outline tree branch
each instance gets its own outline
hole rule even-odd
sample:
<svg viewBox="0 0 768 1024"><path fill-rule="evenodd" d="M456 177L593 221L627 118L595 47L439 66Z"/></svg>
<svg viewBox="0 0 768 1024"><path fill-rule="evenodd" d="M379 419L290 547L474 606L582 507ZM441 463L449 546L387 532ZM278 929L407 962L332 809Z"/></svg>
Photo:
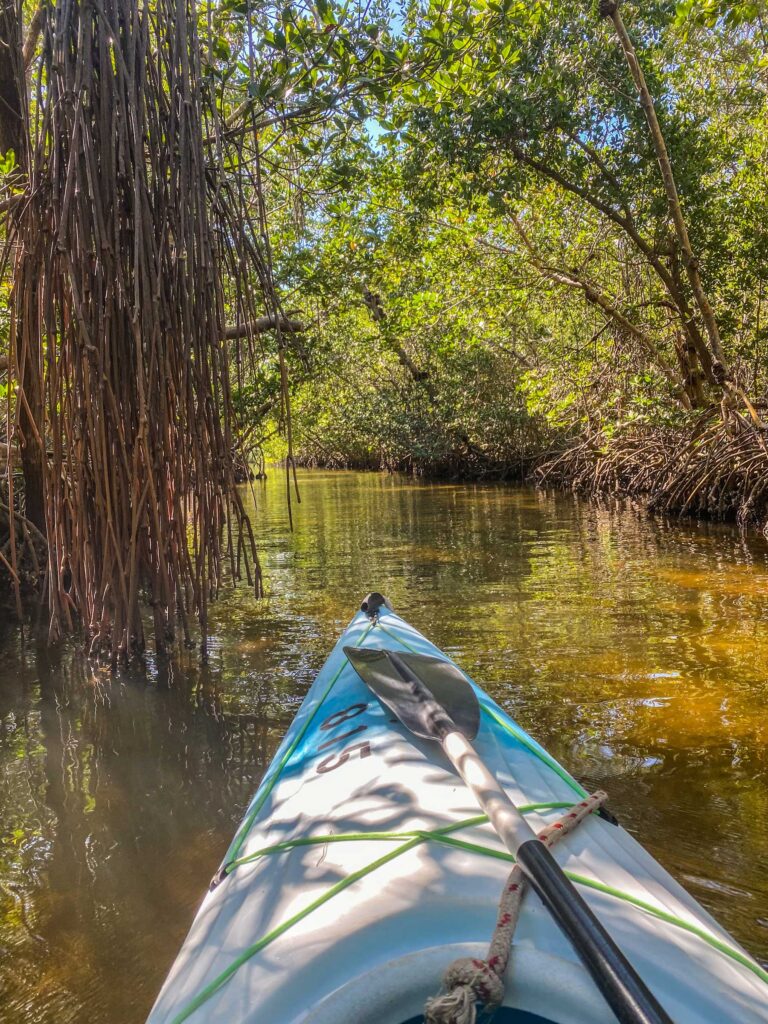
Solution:
<svg viewBox="0 0 768 1024"><path fill-rule="evenodd" d="M239 324L225 328L223 335L224 340L234 340L276 329L279 323L281 333L294 334L306 332L306 325L301 321L283 317L278 318L273 315L267 315L256 319L248 323Z"/></svg>
<svg viewBox="0 0 768 1024"><path fill-rule="evenodd" d="M576 145L600 171L603 177L612 187L618 196L621 207L628 219L632 220L630 209L627 204L621 196L620 183L601 156L593 146L583 140L576 134L563 127L560 129L566 137Z"/></svg>
<svg viewBox="0 0 768 1024"><path fill-rule="evenodd" d="M434 388L430 380L429 371L418 367L390 328L387 322L387 315L380 296L364 286L363 298L373 320L378 325L383 337L402 365L416 383L421 385L433 401L435 397Z"/></svg>
<svg viewBox="0 0 768 1024"><path fill-rule="evenodd" d="M557 284L582 291L587 301L601 309L608 317L638 341L653 359L673 387L677 396L685 408L690 410L691 406L690 400L675 371L655 344L645 333L628 319L614 304L610 298L603 293L591 282L574 271L568 271L548 265L540 257L522 225L517 217L511 216L512 221L529 255L532 265L543 276Z"/></svg>
<svg viewBox="0 0 768 1024"><path fill-rule="evenodd" d="M712 370L712 359L686 299L678 283L652 247L641 235L628 208L622 203L623 214L604 202L583 187L571 181L554 168L530 156L514 142L510 141L509 146L513 156L516 160L557 184L566 191L580 198L623 230L634 243L656 273L676 307L685 332L695 346L708 379L715 380Z"/></svg>
<svg viewBox="0 0 768 1024"><path fill-rule="evenodd" d="M21 194L16 194L0 201L0 213L13 209L25 197Z"/></svg>
<svg viewBox="0 0 768 1024"><path fill-rule="evenodd" d="M586 188L571 181L554 168L528 155L519 145L510 140L509 146L514 158L555 183L565 190L577 196L605 216L624 231L648 260L668 290L672 293L673 283L668 271L650 245L640 234L629 211L622 202L622 209L626 212L620 212L590 192Z"/></svg>

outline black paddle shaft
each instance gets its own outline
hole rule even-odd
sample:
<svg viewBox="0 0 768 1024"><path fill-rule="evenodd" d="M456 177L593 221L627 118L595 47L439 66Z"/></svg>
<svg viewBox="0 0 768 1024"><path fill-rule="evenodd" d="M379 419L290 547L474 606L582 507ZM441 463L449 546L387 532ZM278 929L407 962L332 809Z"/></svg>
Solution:
<svg viewBox="0 0 768 1024"><path fill-rule="evenodd" d="M672 1020L626 958L620 949L576 889L547 848L538 839L523 842L517 851L516 858L526 877L561 930L570 941L612 1010L621 1024L673 1024Z"/></svg>
<svg viewBox="0 0 768 1024"><path fill-rule="evenodd" d="M531 837L517 844L513 852L526 877L592 977L620 1024L674 1024L671 1019L546 847L526 828ZM479 719L479 708L475 692L457 668L441 659L386 650L345 647L345 654L366 684L414 735L445 744L449 734L462 734L476 762L482 764L467 738L476 735ZM468 728L459 724L466 717ZM520 813L510 804L515 816Z"/></svg>

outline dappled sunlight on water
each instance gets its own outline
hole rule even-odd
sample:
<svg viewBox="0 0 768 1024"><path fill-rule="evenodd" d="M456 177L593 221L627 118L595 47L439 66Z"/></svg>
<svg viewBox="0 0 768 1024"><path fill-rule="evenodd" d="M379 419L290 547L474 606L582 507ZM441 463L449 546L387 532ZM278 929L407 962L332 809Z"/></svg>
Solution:
<svg viewBox="0 0 768 1024"><path fill-rule="evenodd" d="M649 520L628 509L500 486L437 485L372 474L300 473L302 503L293 509L296 531L289 536L282 475L255 484L257 536L270 597L257 605L244 586L227 592L212 611L211 663L203 670L189 652L171 670L156 667L116 679L93 671L66 648L52 654L13 631L0 632L0 1010L1 1023L141 1024L250 795L317 670L367 589L382 589L402 614L454 657L588 787L604 786L620 819L754 954L768 960L768 728L764 709L768 695L768 545L730 529Z"/></svg>

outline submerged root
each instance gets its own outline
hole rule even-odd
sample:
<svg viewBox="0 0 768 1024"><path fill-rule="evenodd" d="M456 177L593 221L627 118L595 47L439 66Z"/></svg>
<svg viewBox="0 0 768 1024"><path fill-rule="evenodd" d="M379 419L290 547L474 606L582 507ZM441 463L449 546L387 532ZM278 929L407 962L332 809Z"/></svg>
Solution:
<svg viewBox="0 0 768 1024"><path fill-rule="evenodd" d="M609 437L596 433L541 461L533 475L538 485L564 487L588 493L607 492L640 499L653 511L677 516L692 515L721 520L734 520L740 525L760 528L768 537L768 438L765 431L746 424L737 433L718 418L706 417L684 432L667 428L635 428Z"/></svg>

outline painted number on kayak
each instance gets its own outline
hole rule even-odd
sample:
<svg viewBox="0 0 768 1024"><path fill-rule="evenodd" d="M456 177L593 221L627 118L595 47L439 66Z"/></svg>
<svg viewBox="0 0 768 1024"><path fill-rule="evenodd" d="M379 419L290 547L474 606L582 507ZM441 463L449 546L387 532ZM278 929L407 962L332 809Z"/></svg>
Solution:
<svg viewBox="0 0 768 1024"><path fill-rule="evenodd" d="M363 713L367 708L367 703L356 703L345 709L336 712L331 715L321 724L320 729L325 730L333 729L347 720L354 718Z"/></svg>
<svg viewBox="0 0 768 1024"><path fill-rule="evenodd" d="M358 751L361 759L371 755L370 742L359 742L330 755L318 764L316 769L318 773L326 773L335 769L346 763L354 752ZM366 710L368 705L364 703L358 703L332 714L321 724L320 729L325 731L334 730L344 723L355 718ZM334 745L366 730L367 726L362 724L333 736L319 745L318 750Z"/></svg>
<svg viewBox="0 0 768 1024"><path fill-rule="evenodd" d="M317 765L317 772L322 773L327 773L344 764L348 761L353 751L360 750L360 758L364 758L371 755L370 742L361 742L348 747L336 754L332 754Z"/></svg>

